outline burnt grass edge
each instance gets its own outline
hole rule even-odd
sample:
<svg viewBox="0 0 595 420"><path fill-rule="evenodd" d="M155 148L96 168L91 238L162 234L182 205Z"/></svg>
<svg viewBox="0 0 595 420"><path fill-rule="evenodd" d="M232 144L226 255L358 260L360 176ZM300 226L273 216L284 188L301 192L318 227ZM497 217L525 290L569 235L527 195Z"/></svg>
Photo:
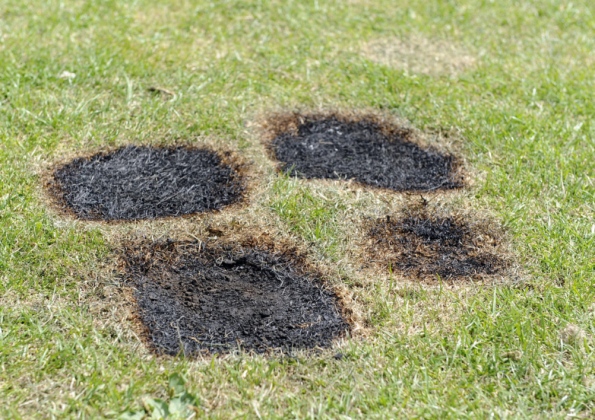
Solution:
<svg viewBox="0 0 595 420"><path fill-rule="evenodd" d="M309 256L296 245L284 240L274 239L267 234L245 234L226 237L227 232L219 232L221 236L211 237L205 234L205 239L182 240L170 239L153 240L147 239L130 239L122 241L115 251L116 259L116 273L121 282L120 288L122 297L132 304L130 323L133 329L150 353L157 357L173 358L182 356L186 358L195 359L201 356L213 356L220 357L240 351L247 354L258 354L266 356L280 356L291 355L292 351L281 348L272 348L263 354L256 351L236 348L221 352L213 352L205 349L193 354L185 355L181 352L176 355L171 355L158 348L152 341L150 331L143 321L140 312L140 306L136 299L136 287L130 277L129 268L129 262L134 256L147 250L151 252L157 247L172 243L177 246L190 244L205 247L209 245L218 251L238 251L242 249L252 249L270 254L281 258L286 262L292 265L298 275L306 277L310 281L314 281L331 294L335 300L336 307L347 327L341 334L333 338L328 347L319 347L302 349L298 351L314 354L327 350L332 350L336 341L351 335L357 322L356 317L348 302L341 291L328 283L329 274L322 271L310 260Z"/></svg>
<svg viewBox="0 0 595 420"><path fill-rule="evenodd" d="M463 158L456 155L445 148L426 144L414 129L401 125L390 116L373 111L361 112L334 110L321 111L280 111L270 112L260 117L256 125L260 127L260 139L267 156L273 163L277 173L283 173L283 164L277 158L273 142L279 135L286 134L297 135L299 126L308 121L313 122L334 118L346 124L364 122L377 125L382 133L388 138L397 137L414 144L425 150L438 153L451 159L453 181L457 183L456 187L447 189L395 191L389 188L373 186L351 179L345 181L313 178L304 178L311 182L323 181L330 182L350 182L366 190L380 191L395 194L401 193L406 194L416 193L431 194L442 194L463 189L469 186L469 176L465 168L465 162Z"/></svg>
<svg viewBox="0 0 595 420"><path fill-rule="evenodd" d="M79 154L73 154L50 163L41 172L42 202L59 216L82 222L109 225L115 225L155 220L164 221L178 219L186 219L202 215L234 211L249 205L249 199L256 188L251 171L251 164L237 152L224 148L220 148L209 145L192 145L182 142L171 144L139 144L131 143L87 151ZM63 190L55 178L55 173L78 159L89 160L97 156L106 156L128 146L148 147L158 149L167 149L184 148L188 150L205 150L216 154L219 158L221 164L230 167L235 175L235 179L239 184L240 190L238 198L235 202L217 209L180 215L163 216L145 219L88 219L79 217L65 201Z"/></svg>

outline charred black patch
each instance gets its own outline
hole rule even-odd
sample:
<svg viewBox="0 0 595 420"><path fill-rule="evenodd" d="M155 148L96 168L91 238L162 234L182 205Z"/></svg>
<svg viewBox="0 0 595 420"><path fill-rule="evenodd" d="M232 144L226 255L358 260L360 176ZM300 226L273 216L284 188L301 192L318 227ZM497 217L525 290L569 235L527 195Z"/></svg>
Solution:
<svg viewBox="0 0 595 420"><path fill-rule="evenodd" d="M465 277L474 278L498 274L507 266L507 260L497 255L501 236L497 228L486 222L470 223L461 216L437 216L422 212L406 215L394 221L390 217L376 220L368 231L369 236L372 240L368 251L380 257L383 264L390 265L393 269L414 277L425 278L439 276L443 279L453 279Z"/></svg>
<svg viewBox="0 0 595 420"><path fill-rule="evenodd" d="M206 149L185 147L165 148L138 146L127 146L110 153L98 154L88 158L79 158L57 169L54 173L50 188L64 206L80 218L90 220L125 220L148 219L171 216L179 216L194 213L220 209L241 199L243 188L239 173L231 165L224 163L218 154Z"/></svg>
<svg viewBox="0 0 595 420"><path fill-rule="evenodd" d="M382 125L373 119L343 120L335 116L321 118L314 116L301 117L291 130L281 132L272 140L270 148L273 155L280 163L280 169L293 175L311 179L352 179L366 185L398 191L429 191L443 189L452 189L462 187L458 161L454 157L429 148L423 148L407 139L410 133L406 130Z"/></svg>
<svg viewBox="0 0 595 420"><path fill-rule="evenodd" d="M124 256L127 280L135 287L140 318L146 327L152 344L159 353L191 355L198 352L223 352L239 348L261 352L271 349L287 350L301 348L325 347L347 330L348 325L341 315L337 297L323 286L319 278L302 270L287 257L257 248L206 245L196 242L159 242L127 249Z"/></svg>

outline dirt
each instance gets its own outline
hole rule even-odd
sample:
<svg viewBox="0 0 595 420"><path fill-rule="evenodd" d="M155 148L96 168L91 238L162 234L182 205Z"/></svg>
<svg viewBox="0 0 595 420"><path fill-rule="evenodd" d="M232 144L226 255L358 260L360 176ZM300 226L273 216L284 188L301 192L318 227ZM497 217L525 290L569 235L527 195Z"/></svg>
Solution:
<svg viewBox="0 0 595 420"><path fill-rule="evenodd" d="M413 277L422 278L460 279L465 277L478 278L499 274L509 265L506 259L498 255L501 235L498 228L485 221L471 223L462 216L447 216L430 214L422 211L412 214L407 214L394 220L389 216L374 221L368 232L371 242L369 253L394 270Z"/></svg>
<svg viewBox="0 0 595 420"><path fill-rule="evenodd" d="M310 179L351 179L366 185L398 191L426 191L452 189L462 187L462 180L458 170L458 160L451 156L429 148L423 148L409 140L407 130L387 130L376 122L365 118L358 121L344 121L334 116L323 118L308 116L303 118L297 128L280 134L272 141L270 147L275 159L281 162L280 169L292 175Z"/></svg>
<svg viewBox="0 0 595 420"><path fill-rule="evenodd" d="M293 262L290 257L257 248L222 246L197 242L176 242L166 241L127 248L124 255L127 281L135 287L140 318L146 327L150 341L158 353L191 355L201 352L224 352L240 348L261 353L273 349L289 350L330 346L333 340L346 332L349 326L342 316L338 300L334 293L325 288L317 275L305 271Z"/></svg>
<svg viewBox="0 0 595 420"><path fill-rule="evenodd" d="M243 190L241 177L233 165L225 163L220 155L208 149L185 147L164 148L141 146L126 146L109 153L102 153L86 158L78 158L55 170L50 189L61 204L81 219L92 220L126 220L149 219L171 216L177 216L220 209L241 199Z"/></svg>

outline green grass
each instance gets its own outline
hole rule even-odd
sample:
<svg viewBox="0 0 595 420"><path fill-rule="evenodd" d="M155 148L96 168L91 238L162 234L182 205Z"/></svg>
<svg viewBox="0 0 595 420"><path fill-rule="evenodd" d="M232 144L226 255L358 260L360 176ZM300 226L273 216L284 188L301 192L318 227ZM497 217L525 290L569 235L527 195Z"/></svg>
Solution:
<svg viewBox="0 0 595 420"><path fill-rule="evenodd" d="M328 256L335 260L339 253L339 245L337 219L338 212L346 210L345 205L336 197L331 198L321 195L316 195L306 187L301 187L287 175L282 175L273 183L272 194L271 210L280 216L283 221L287 224L289 229L317 248L322 251L323 255Z"/></svg>
<svg viewBox="0 0 595 420"><path fill-rule="evenodd" d="M591 1L380 0L360 1L156 1L4 0L0 6L0 357L0 417L103 417L140 409L144 396L168 399L168 377L177 372L186 378L188 392L197 397L199 413L218 418L245 417L381 418L394 417L455 418L591 417L595 411L595 126L591 120L595 112L595 7ZM287 358L240 355L196 361L153 357L121 326L95 310L97 302L110 307L101 287L116 281L113 275L94 277L97 268L111 262L110 246L101 227L61 222L40 198L38 168L65 155L129 143L196 141L201 136L219 137L255 154L261 146L246 125L266 110L318 108L379 109L406 119L421 130L458 131L468 165L478 180L468 196L469 206L490 209L508 230L528 280L519 286L477 287L466 293L456 289L404 290L380 281L368 291L352 286L358 279L346 279L346 286L369 307L370 336L348 341L338 361L331 352ZM253 205L266 216L277 215L288 232L312 245L328 261L343 261L345 219L359 202L323 188L269 173L268 191ZM450 40L478 57L476 65L455 77L412 74L370 62L359 53L361 42L382 38L413 36ZM580 340L560 340L569 324L585 331ZM177 93L170 101L146 91L160 85ZM59 78L64 70L76 74L75 79Z"/></svg>

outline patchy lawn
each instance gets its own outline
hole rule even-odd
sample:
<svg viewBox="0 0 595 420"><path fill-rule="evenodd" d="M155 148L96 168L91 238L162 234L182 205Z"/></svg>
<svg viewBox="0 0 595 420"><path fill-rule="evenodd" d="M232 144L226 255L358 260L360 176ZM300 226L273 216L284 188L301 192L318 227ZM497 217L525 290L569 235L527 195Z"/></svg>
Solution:
<svg viewBox="0 0 595 420"><path fill-rule="evenodd" d="M595 128L591 120L595 114L595 5L590 1L376 0L322 1L156 1L4 0L0 6L0 394L0 417L110 417L177 412L179 416L274 418L363 418L592 417L595 410ZM133 289L126 283L118 257L126 241L232 241L245 231L295 246L349 311L349 333L326 348L265 355L239 351L216 356L158 356L144 343ZM246 162L244 200L217 211L156 220L104 222L79 220L54 208L44 185L54 165L130 145L163 147L184 145L231 153ZM301 179L280 172L266 150L266 118L281 113L372 113L410 129L426 145L459 157L465 176L464 188L429 192L400 192L371 188L348 179ZM442 219L466 213L495 224L503 233L505 253L515 267L503 280L463 278L453 282L425 276L423 283L395 268L369 264L368 224L422 204L439 210Z"/></svg>

